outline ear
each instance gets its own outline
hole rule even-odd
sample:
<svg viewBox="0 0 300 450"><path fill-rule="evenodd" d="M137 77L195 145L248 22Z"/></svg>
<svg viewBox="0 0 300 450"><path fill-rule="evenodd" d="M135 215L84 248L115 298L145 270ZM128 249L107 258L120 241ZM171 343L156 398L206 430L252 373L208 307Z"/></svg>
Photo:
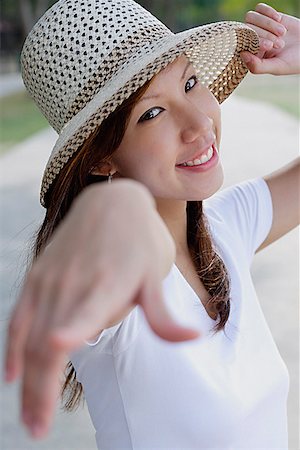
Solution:
<svg viewBox="0 0 300 450"><path fill-rule="evenodd" d="M117 171L113 164L109 162L105 162L101 163L91 171L91 174L94 175L107 176L110 174L114 175L113 174Z"/></svg>

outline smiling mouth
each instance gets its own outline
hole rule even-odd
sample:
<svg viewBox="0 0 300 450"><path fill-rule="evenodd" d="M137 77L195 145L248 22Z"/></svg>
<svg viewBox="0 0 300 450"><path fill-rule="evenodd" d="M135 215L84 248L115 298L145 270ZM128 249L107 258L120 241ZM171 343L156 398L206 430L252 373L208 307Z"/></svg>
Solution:
<svg viewBox="0 0 300 450"><path fill-rule="evenodd" d="M176 165L178 167L186 167L199 166L204 164L211 160L214 154L214 145L212 144L209 148L208 150L207 150L199 156L192 160L189 160L180 164Z"/></svg>

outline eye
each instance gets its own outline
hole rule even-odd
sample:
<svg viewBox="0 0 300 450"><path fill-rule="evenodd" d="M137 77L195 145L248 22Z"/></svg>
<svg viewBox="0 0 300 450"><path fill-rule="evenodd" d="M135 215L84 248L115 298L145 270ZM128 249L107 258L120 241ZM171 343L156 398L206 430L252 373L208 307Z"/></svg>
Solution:
<svg viewBox="0 0 300 450"><path fill-rule="evenodd" d="M190 78L187 82L185 86L185 92L187 92L194 88L194 86L198 84L198 80L196 76L194 74L194 76Z"/></svg>
<svg viewBox="0 0 300 450"><path fill-rule="evenodd" d="M159 107L156 107L152 108L143 114L139 120L138 119L138 123L145 121L150 120L154 118L160 114L164 109Z"/></svg>

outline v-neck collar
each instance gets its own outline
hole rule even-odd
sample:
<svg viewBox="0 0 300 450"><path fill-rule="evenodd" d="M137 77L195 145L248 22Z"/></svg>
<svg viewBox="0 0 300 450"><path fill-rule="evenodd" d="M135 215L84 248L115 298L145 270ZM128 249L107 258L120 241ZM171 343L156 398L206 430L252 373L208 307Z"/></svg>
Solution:
<svg viewBox="0 0 300 450"><path fill-rule="evenodd" d="M214 327L218 319L215 320L210 317L200 298L192 287L186 279L176 264L174 263L173 265L183 283L185 284L192 294L195 299L197 305L198 303L203 312L206 319L211 326Z"/></svg>

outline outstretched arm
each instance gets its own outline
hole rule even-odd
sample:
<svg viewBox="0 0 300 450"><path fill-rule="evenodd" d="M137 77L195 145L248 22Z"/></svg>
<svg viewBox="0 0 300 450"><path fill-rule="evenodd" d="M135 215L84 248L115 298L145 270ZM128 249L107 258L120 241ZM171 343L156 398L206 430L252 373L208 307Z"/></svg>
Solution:
<svg viewBox="0 0 300 450"><path fill-rule="evenodd" d="M151 328L161 337L173 341L196 338L198 333L174 322L164 305L160 282L167 275L175 258L175 247L172 237L156 210L153 198L147 189L139 183L129 180L117 180L111 185L95 185L87 188L75 201L70 211L55 233L51 244L38 258L29 272L18 303L10 321L6 358L6 381L13 381L18 377L22 377L22 420L36 438L46 435L51 423L55 406L60 389L60 374L64 367L67 354L101 331L121 321L137 303L142 306Z"/></svg>
<svg viewBox="0 0 300 450"><path fill-rule="evenodd" d="M273 204L273 221L271 229L267 237L258 250L259 251L287 233L298 225L300 220L300 157L286 166L264 177L270 190Z"/></svg>
<svg viewBox="0 0 300 450"><path fill-rule="evenodd" d="M245 22L258 33L260 40L260 48L259 53L255 56L247 52L242 52L242 57L247 66L252 73L257 74L291 75L300 73L300 20L294 17L278 12L271 7L260 2L256 7L255 11L251 11L246 14ZM271 193L273 206L273 222L269 234L258 250L267 246L288 232L299 224L300 213L299 209L300 175L300 158L299 158L280 169L264 177L267 183Z"/></svg>

